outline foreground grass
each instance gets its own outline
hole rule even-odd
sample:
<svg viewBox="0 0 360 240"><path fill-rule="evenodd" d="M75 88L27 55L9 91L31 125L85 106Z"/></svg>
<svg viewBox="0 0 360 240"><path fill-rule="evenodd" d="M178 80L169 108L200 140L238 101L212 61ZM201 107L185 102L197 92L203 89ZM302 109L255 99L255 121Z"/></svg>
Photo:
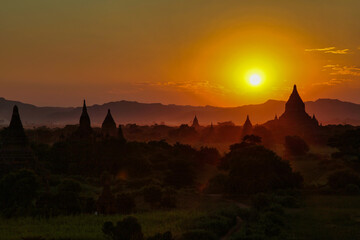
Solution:
<svg viewBox="0 0 360 240"><path fill-rule="evenodd" d="M291 227L290 239L302 239L306 240L315 239L339 240L337 239L347 240L360 239L360 196L308 196L305 200L305 206L295 210L287 210L287 224Z"/></svg>
<svg viewBox="0 0 360 240"><path fill-rule="evenodd" d="M22 237L43 237L48 239L94 240L105 239L101 229L104 222L109 221L117 222L125 217L118 215L110 216L78 215L76 216L62 216L48 219L21 218L11 219L0 219L0 240L21 240ZM134 214L132 216L136 217L142 226L143 232L145 236L150 236L160 232L170 231L176 236L178 236L187 229L189 222L193 219L205 215L206 213L202 211L190 210L174 210L170 211L156 211Z"/></svg>

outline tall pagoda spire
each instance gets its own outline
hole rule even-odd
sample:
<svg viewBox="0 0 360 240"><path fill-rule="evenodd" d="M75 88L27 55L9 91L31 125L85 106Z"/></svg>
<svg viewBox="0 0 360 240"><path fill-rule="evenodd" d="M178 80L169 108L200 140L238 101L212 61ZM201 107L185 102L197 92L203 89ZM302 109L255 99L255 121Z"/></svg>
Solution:
<svg viewBox="0 0 360 240"><path fill-rule="evenodd" d="M242 137L245 137L243 136L248 135L252 133L253 126L250 120L249 116L248 114L245 122L243 126L242 133Z"/></svg>
<svg viewBox="0 0 360 240"><path fill-rule="evenodd" d="M292 93L289 98L285 106L285 112L292 111L304 111L305 113L305 105L300 96L297 90L297 89L296 85L294 85Z"/></svg>
<svg viewBox="0 0 360 240"><path fill-rule="evenodd" d="M317 127L318 123L307 114L305 110L305 105L298 92L297 89L296 85L294 85L293 90L285 106L285 112L280 116L279 121L280 119L280 124L294 132L296 131L301 132L303 132L305 126L307 128Z"/></svg>
<svg viewBox="0 0 360 240"><path fill-rule="evenodd" d="M20 117L18 108L16 105L13 107L13 111L9 127L5 129L5 134L3 143L2 147L0 151L0 174L16 169L23 168L32 168L34 165L34 157L32 152L29 146L28 142Z"/></svg>
<svg viewBox="0 0 360 240"><path fill-rule="evenodd" d="M85 100L83 102L83 106L82 113L80 119L80 128L89 128L91 127L90 120L89 116L87 112L87 108Z"/></svg>
<svg viewBox="0 0 360 240"><path fill-rule="evenodd" d="M19 111L17 106L16 105L13 107L13 111L11 119L9 126L6 131L7 131L7 133L4 140L4 146L7 145L23 145L23 146L27 144L27 139L20 117Z"/></svg>
<svg viewBox="0 0 360 240"><path fill-rule="evenodd" d="M110 109L108 109L108 112L102 124L102 130L103 134L111 136L116 136L117 132L116 131L116 124L111 114Z"/></svg>
<svg viewBox="0 0 360 240"><path fill-rule="evenodd" d="M87 108L85 100L84 99L83 104L82 113L80 117L78 133L81 138L85 137L89 137L92 132L91 124L90 122L90 118L87 111Z"/></svg>
<svg viewBox="0 0 360 240"><path fill-rule="evenodd" d="M200 126L199 122L196 115L195 116L193 120L192 127L197 128L201 127Z"/></svg>

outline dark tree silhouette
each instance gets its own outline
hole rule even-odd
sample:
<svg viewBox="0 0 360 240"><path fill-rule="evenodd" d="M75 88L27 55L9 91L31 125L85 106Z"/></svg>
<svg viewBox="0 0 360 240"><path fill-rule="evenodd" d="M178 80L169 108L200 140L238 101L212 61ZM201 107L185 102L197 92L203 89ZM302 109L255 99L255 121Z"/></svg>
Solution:
<svg viewBox="0 0 360 240"><path fill-rule="evenodd" d="M157 186L148 186L143 189L143 193L144 201L149 203L153 206L155 206L160 203L161 199L162 199L162 195L163 193L161 188Z"/></svg>
<svg viewBox="0 0 360 240"><path fill-rule="evenodd" d="M298 136L286 136L285 139L285 149L286 153L292 156L300 156L304 155L309 152L309 147L307 143L301 138Z"/></svg>
<svg viewBox="0 0 360 240"><path fill-rule="evenodd" d="M125 218L121 221L117 222L116 226L111 222L105 222L102 229L103 233L111 239L114 240L142 240L144 239L141 226L138 222L136 218L132 217L128 217L126 218Z"/></svg>
<svg viewBox="0 0 360 240"><path fill-rule="evenodd" d="M301 187L303 179L300 174L292 172L292 170L288 162L283 160L273 152L259 145L253 145L251 146L238 146L236 147L232 146L231 150L224 158L221 165L222 169L229 171L229 176L227 190L231 193L251 193L264 192L279 189L294 188Z"/></svg>
<svg viewBox="0 0 360 240"><path fill-rule="evenodd" d="M39 183L38 178L33 171L23 169L18 171L10 173L4 176L0 181L0 210L3 215L9 217L15 214L26 215L27 211L33 206L33 202L38 195L38 191L40 187Z"/></svg>

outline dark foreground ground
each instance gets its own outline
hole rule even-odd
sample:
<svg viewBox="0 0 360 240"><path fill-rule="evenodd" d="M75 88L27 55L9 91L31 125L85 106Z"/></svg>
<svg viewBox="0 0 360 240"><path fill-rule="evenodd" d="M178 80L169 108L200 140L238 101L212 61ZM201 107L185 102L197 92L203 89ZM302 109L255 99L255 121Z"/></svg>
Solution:
<svg viewBox="0 0 360 240"><path fill-rule="evenodd" d="M285 214L287 221L287 236L291 239L340 239L347 240L360 239L360 196L323 196L313 195L304 197L302 207L295 209L286 209ZM111 221L115 222L125 217L119 215L107 216L85 215L78 215L76 216L63 216L47 219L21 218L5 219L0 219L0 239L9 240L19 240L23 237L32 237L41 236L47 239L65 239L80 240L105 239L101 230L102 224L106 221ZM140 221L145 236L149 236L159 232L171 231L175 237L179 236L190 227L191 220L206 215L208 210L228 204L231 206L232 202L226 201L202 198L201 202L207 202L202 206L196 205L184 208L172 210L162 210L146 211L132 215Z"/></svg>

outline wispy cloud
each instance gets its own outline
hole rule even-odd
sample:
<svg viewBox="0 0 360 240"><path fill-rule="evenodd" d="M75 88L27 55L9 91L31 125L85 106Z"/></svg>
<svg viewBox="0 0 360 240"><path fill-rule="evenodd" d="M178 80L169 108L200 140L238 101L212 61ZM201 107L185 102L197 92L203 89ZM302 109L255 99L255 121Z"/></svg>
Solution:
<svg viewBox="0 0 360 240"><path fill-rule="evenodd" d="M345 82L350 82L353 80L347 79L341 79L333 78L328 81L316 83L313 83L314 86L333 86L341 84Z"/></svg>
<svg viewBox="0 0 360 240"><path fill-rule="evenodd" d="M360 67L352 66L341 66L337 64L333 65L326 65L322 68L324 68L324 70L330 69L330 75L345 75L360 76Z"/></svg>
<svg viewBox="0 0 360 240"><path fill-rule="evenodd" d="M323 71L328 72L331 77L331 79L327 81L312 84L314 85L319 86L333 86L341 84L348 82L351 82L355 80L360 79L360 67L354 66L344 66L337 64L330 64L323 66Z"/></svg>
<svg viewBox="0 0 360 240"><path fill-rule="evenodd" d="M326 48L309 49L306 49L304 50L310 52L315 51L324 51L324 52L333 50L336 48L334 47L328 47Z"/></svg>
<svg viewBox="0 0 360 240"><path fill-rule="evenodd" d="M157 81L159 82L152 82L149 81L145 82L141 82L137 83L137 85L148 86L152 86L170 88L174 88L181 91L190 91L199 93L200 92L210 92L214 93L223 94L227 91L222 85L212 83L208 81L181 81L177 82L173 81L163 82Z"/></svg>
<svg viewBox="0 0 360 240"><path fill-rule="evenodd" d="M335 54L347 54L349 53L349 49L336 49L336 47L327 47L325 48L308 49L305 49L306 52L319 52Z"/></svg>

